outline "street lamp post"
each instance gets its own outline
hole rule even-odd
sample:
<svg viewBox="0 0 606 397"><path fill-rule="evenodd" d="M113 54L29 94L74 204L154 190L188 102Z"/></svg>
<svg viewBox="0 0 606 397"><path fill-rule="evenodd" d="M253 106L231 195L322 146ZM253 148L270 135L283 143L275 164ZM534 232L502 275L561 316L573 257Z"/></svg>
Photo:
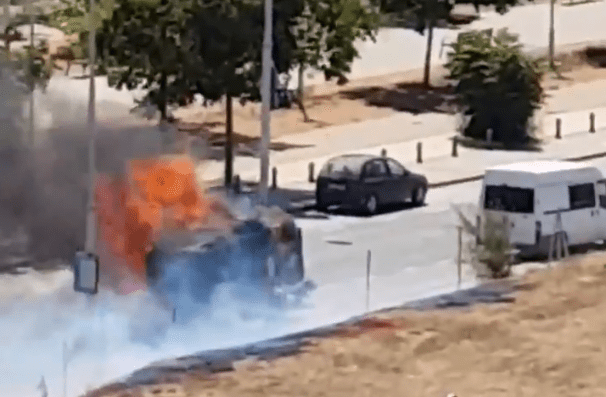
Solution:
<svg viewBox="0 0 606 397"><path fill-rule="evenodd" d="M96 232L95 199L94 190L96 171L95 147L96 133L95 96L95 75L96 45L95 41L96 33L96 29L94 23L94 0L89 0L89 35L88 39L89 55L89 67L90 71L89 90L88 117L89 147L88 146L89 166L89 189L87 214L86 223L86 251L91 254L95 254L96 246Z"/></svg>
<svg viewBox="0 0 606 397"><path fill-rule="evenodd" d="M555 22L554 18L555 8L555 0L550 0L550 15L549 38L549 65L553 72L556 70L555 61L554 56L555 58L555 28L554 26Z"/></svg>
<svg viewBox="0 0 606 397"><path fill-rule="evenodd" d="M35 143L34 140L34 110L35 106L34 102L35 88L35 80L33 68L34 62L34 50L35 46L34 35L34 21L35 23L34 5L33 0L30 0L29 4L30 12L29 18L30 20L30 53L29 60L30 74L29 72L30 83L29 120L29 129L28 127L29 137L28 142L32 151Z"/></svg>
<svg viewBox="0 0 606 397"><path fill-rule="evenodd" d="M270 122L271 118L270 111L271 87L272 57L272 22L273 0L265 0L265 13L262 61L262 80L261 93L262 99L261 118L261 148L260 161L261 165L260 186L260 197L263 204L267 204L268 200L269 168Z"/></svg>

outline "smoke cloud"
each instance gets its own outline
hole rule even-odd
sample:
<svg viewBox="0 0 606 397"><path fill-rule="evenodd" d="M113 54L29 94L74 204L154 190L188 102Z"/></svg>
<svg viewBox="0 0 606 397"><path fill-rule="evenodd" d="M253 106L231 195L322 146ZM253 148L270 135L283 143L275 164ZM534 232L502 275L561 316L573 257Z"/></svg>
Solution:
<svg viewBox="0 0 606 397"><path fill-rule="evenodd" d="M37 92L34 99L37 107L35 116L43 121L49 114L52 121L45 126L38 125L35 134L35 148L19 146L27 141L27 121L19 109L24 107L28 98L10 78L5 69L0 80L0 115L1 121L0 173L0 231L8 237L19 225L26 230L29 238L29 252L39 267L48 261L69 260L76 249L83 247L88 185L88 129L86 123L87 108L86 103L71 100L67 97L51 97ZM157 154L160 148L158 128L146 126L121 126L116 124L100 123L97 136L97 165L100 172L121 172L128 158Z"/></svg>
<svg viewBox="0 0 606 397"><path fill-rule="evenodd" d="M128 374L154 361L204 350L222 348L282 335L292 328L294 314L272 306L245 283L222 284L213 291L205 305L195 305L190 290L181 290L177 300L183 309L173 322L172 310L145 291L122 297L106 290L91 298L74 292L72 271L63 268L72 258L75 251L83 247L88 183L88 133L86 123L86 102L65 96L35 93L37 125L34 148L22 148L27 136L27 118L23 118L27 98L4 70L0 82L0 138L0 311L0 397L37 397L44 393L51 397L62 397L64 384L68 397L80 396L87 390ZM123 172L126 159L159 154L161 143L158 128L99 123L97 143L97 165L100 172L110 173ZM30 267L39 270L60 268L51 272L28 271L22 275L4 275L23 256L31 258Z"/></svg>

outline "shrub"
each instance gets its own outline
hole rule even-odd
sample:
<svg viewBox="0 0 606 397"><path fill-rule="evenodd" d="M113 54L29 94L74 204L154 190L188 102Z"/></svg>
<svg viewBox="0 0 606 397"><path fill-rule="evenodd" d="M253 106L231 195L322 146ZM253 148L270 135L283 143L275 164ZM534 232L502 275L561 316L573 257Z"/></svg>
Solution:
<svg viewBox="0 0 606 397"><path fill-rule="evenodd" d="M501 278L506 277L510 274L511 262L511 252L513 248L509 240L509 235L507 225L507 220L497 216L486 216L483 226L483 230L481 244L476 244L476 236L479 231L476 229L475 222L470 215L470 211L464 211L463 206L452 206L457 214L463 230L468 237L464 247L466 252L466 261L470 262L478 276L487 276L493 278ZM477 209L473 212L477 213Z"/></svg>
<svg viewBox="0 0 606 397"><path fill-rule="evenodd" d="M459 109L465 116L466 121L462 127L463 133L467 137L486 140L488 128L493 130L492 140L508 145L524 144L534 140L529 133L529 123L535 111L539 109L544 96L541 81L544 69L541 61L531 59L522 53L517 37L508 33L506 29L501 29L493 39L477 31L461 38L451 46L454 50L449 53L446 67L450 72L449 78L458 82L455 89Z"/></svg>

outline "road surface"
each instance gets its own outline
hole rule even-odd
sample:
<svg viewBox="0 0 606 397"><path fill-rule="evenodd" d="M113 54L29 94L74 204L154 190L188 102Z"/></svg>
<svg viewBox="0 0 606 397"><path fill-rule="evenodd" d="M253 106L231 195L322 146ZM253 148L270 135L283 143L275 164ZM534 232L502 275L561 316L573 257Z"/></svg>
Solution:
<svg viewBox="0 0 606 397"><path fill-rule="evenodd" d="M62 361L62 346L64 342L75 352L68 363L68 396L72 397L90 387L98 386L130 373L154 361L215 348L222 348L262 340L343 320L363 313L366 309L366 253L371 250L371 271L368 309L373 310L453 290L458 286L454 259L456 252L456 218L451 209L452 203L473 203L477 200L481 183L475 182L433 190L428 193L426 206L367 218L331 215L326 219L302 219L296 220L303 229L305 258L308 277L315 281L318 287L304 307L286 313L233 300L225 288L217 292L213 305L214 310L191 327L174 327L164 333L140 326L153 318L162 327L162 315L140 295L119 299L102 294L96 298L97 304L72 291L70 271L20 276L0 276L0 362L12 364L0 366L0 394L4 397L39 397L36 386L44 375L51 396L60 394L63 382ZM465 272L464 287L475 284L470 272ZM606 159L593 162L606 170ZM154 339L146 338L142 332L154 335Z"/></svg>

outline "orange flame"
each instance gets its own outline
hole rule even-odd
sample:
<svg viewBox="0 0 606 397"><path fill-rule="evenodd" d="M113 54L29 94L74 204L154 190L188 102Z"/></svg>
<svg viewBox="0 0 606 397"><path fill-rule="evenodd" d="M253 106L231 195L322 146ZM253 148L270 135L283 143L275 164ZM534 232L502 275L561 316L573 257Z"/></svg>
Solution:
<svg viewBox="0 0 606 397"><path fill-rule="evenodd" d="M127 175L112 178L107 175L100 175L97 180L96 195L100 250L101 269L110 276L121 292L127 293L144 288L145 282L145 259L162 231L167 229L180 230L192 230L208 222L209 215L218 213L217 202L203 196L196 182L193 161L185 156L171 158L131 160L127 168Z"/></svg>

